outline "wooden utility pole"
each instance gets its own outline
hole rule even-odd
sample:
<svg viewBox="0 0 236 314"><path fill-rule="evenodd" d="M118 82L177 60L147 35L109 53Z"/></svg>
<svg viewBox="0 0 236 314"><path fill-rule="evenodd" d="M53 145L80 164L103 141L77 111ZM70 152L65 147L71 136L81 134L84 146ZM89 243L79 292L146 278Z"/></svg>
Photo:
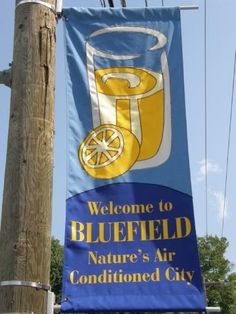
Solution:
<svg viewBox="0 0 236 314"><path fill-rule="evenodd" d="M52 185L53 153L54 123L54 75L55 53L55 35L56 17L54 12L47 5L55 6L55 0L27 1L16 0L14 47L14 55L11 74L11 88L12 86L7 156L6 165L0 240L0 313L27 313L46 314L47 285L49 285L51 232L51 207Z"/></svg>

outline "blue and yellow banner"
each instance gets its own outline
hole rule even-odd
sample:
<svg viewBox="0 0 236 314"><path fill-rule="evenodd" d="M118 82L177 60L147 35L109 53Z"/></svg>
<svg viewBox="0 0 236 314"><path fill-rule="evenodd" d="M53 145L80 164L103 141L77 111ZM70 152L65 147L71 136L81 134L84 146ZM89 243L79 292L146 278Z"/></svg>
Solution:
<svg viewBox="0 0 236 314"><path fill-rule="evenodd" d="M112 9L103 8L99 9L64 9L67 64L68 117L68 148L67 209L62 308L63 312L94 311L200 311L205 309L204 295L199 266L193 210L187 142L181 40L180 9Z"/></svg>

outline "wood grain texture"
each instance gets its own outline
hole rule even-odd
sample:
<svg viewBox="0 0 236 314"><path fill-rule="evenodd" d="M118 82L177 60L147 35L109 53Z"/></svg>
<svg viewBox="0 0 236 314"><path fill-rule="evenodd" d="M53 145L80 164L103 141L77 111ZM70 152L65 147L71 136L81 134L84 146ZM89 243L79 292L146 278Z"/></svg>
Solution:
<svg viewBox="0 0 236 314"><path fill-rule="evenodd" d="M55 54L55 33L56 21L54 13L46 7L41 5L28 3L16 7L15 22L14 55L12 69L12 87L7 156L4 189L1 229L0 236L0 281L9 280L24 280L49 284L50 258L51 228L52 171L53 167L54 110L54 90L55 80L54 76ZM6 312L32 312L38 314L46 314L46 292L35 288L21 287L0 287L0 313ZM43 0L53 5L55 0Z"/></svg>

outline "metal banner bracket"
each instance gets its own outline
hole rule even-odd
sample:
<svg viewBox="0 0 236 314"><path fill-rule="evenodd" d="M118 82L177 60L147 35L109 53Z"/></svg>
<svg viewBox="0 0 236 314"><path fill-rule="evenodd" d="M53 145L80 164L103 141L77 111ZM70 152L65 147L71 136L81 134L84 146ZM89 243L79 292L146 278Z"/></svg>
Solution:
<svg viewBox="0 0 236 314"><path fill-rule="evenodd" d="M33 287L31 288L39 289L47 291L50 291L52 286L43 284L40 282L23 281L19 280L11 280L9 281L0 281L0 287L18 286Z"/></svg>
<svg viewBox="0 0 236 314"><path fill-rule="evenodd" d="M60 15L62 12L62 0L57 0L56 2L56 6L50 4L41 0L22 0L17 3L16 8L23 4L30 3L39 4L44 6L52 10L55 14Z"/></svg>

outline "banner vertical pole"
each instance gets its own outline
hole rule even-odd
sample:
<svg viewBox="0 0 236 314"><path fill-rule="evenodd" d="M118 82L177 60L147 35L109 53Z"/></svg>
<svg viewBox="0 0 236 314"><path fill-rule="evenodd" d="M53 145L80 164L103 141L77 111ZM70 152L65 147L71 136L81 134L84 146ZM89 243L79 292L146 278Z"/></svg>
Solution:
<svg viewBox="0 0 236 314"><path fill-rule="evenodd" d="M110 7L114 7L114 5L113 0L108 0L109 6Z"/></svg>
<svg viewBox="0 0 236 314"><path fill-rule="evenodd" d="M121 0L121 5L122 7L126 7L126 0Z"/></svg>
<svg viewBox="0 0 236 314"><path fill-rule="evenodd" d="M53 153L54 123L54 92L55 38L56 17L54 9L56 0L32 1L16 0L15 21L14 52L12 71L12 81L11 104L9 124L8 146L6 164L2 216L0 237L0 313L21 313L25 312L37 314L45 314L47 305L47 297L48 291L42 288L34 287L36 283L44 286L49 284L51 245L51 207L52 185ZM15 281L19 282L24 281L31 282L29 286L14 285ZM4 282L9 284L1 285Z"/></svg>

